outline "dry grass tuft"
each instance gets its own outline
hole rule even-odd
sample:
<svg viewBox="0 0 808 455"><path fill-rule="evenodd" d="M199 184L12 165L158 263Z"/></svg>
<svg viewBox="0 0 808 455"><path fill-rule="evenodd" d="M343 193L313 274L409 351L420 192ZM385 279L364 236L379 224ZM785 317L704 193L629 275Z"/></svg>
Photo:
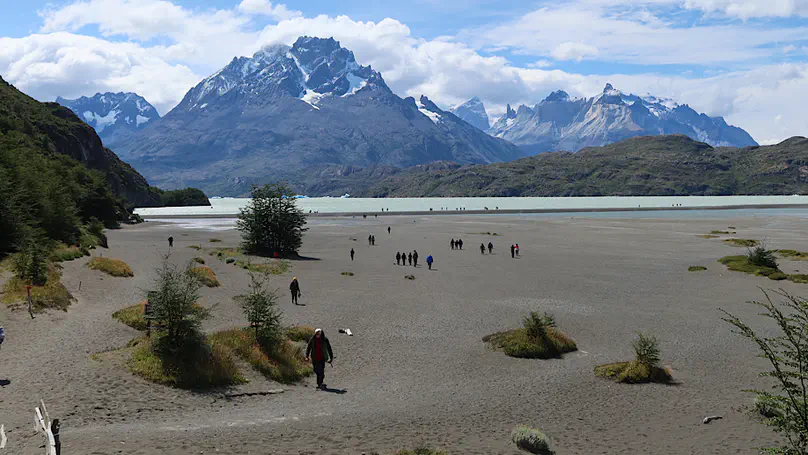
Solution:
<svg viewBox="0 0 808 455"><path fill-rule="evenodd" d="M89 255L88 251L75 246L62 246L57 248L50 254L49 259L53 262L65 262L70 261Z"/></svg>
<svg viewBox="0 0 808 455"><path fill-rule="evenodd" d="M122 309L112 314L113 318L137 330L142 331L146 331L145 306L146 302L145 300L139 303Z"/></svg>
<svg viewBox="0 0 808 455"><path fill-rule="evenodd" d="M308 342L314 335L315 328L311 326L307 325L299 325L286 328L286 335L290 340L298 342Z"/></svg>
<svg viewBox="0 0 808 455"><path fill-rule="evenodd" d="M61 282L61 266L52 263L48 265L47 278L45 285L41 286L34 286L31 288L32 306L32 310L37 313L50 309L66 311L71 304L75 299ZM27 294L26 285L31 284L15 276L7 281L3 287L2 299L1 300L13 309L20 309L27 306L26 299Z"/></svg>
<svg viewBox="0 0 808 455"><path fill-rule="evenodd" d="M564 353L577 351L577 344L565 334L556 328L552 327L547 329L546 336L539 339L532 338L528 334L527 330L523 328L491 334L483 338L484 342L488 343L492 348L501 350L507 355L520 358L536 358L540 359L559 358Z"/></svg>
<svg viewBox="0 0 808 455"><path fill-rule="evenodd" d="M273 342L271 346L262 346L257 343L253 329L246 329L233 329L217 332L210 337L213 344L220 344L229 348L236 355L249 363L257 370L265 376L275 381L288 384L296 382L312 374L313 370L311 364L305 361L304 351L292 341L286 338Z"/></svg>
<svg viewBox="0 0 808 455"><path fill-rule="evenodd" d="M688 271L692 272L699 271L703 271L707 270L707 268L703 266L689 266L688 269Z"/></svg>
<svg viewBox="0 0 808 455"><path fill-rule="evenodd" d="M195 276L199 281L199 282L208 287L216 287L221 286L215 274L211 268L206 266L200 266L189 269L189 272Z"/></svg>
<svg viewBox="0 0 808 455"><path fill-rule="evenodd" d="M672 375L670 369L651 366L634 360L629 362L620 362L596 366L594 370L595 375L601 377L614 380L621 383L662 383L667 384L673 382Z"/></svg>
<svg viewBox="0 0 808 455"><path fill-rule="evenodd" d="M133 277L134 274L131 268L124 262L120 260L100 257L94 257L88 263L88 267L93 270L98 270L115 277Z"/></svg>

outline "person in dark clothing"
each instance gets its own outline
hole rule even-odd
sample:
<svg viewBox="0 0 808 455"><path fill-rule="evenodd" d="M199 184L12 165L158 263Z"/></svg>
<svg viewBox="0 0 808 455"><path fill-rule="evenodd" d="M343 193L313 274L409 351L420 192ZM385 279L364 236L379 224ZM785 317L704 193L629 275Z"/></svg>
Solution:
<svg viewBox="0 0 808 455"><path fill-rule="evenodd" d="M298 281L296 277L293 277L293 279L291 283L289 288L292 296L292 303L296 305L298 305L298 298L301 294L300 287Z"/></svg>
<svg viewBox="0 0 808 455"><path fill-rule="evenodd" d="M431 270L433 262L433 257L430 255L428 255L426 259L426 261L428 265L429 270Z"/></svg>
<svg viewBox="0 0 808 455"><path fill-rule="evenodd" d="M485 246L482 242L480 245L480 248L481 254L485 254Z"/></svg>
<svg viewBox="0 0 808 455"><path fill-rule="evenodd" d="M410 266L412 266L413 261L413 257L412 253L409 253L408 256L408 261Z"/></svg>
<svg viewBox="0 0 808 455"><path fill-rule="evenodd" d="M321 390L325 389L324 378L325 364L327 361L330 365L334 359L333 352L329 341L322 330L317 328L314 335L308 343L305 356L306 361L311 360L317 380L317 388Z"/></svg>
<svg viewBox="0 0 808 455"><path fill-rule="evenodd" d="M460 239L456 242L459 247L459 248L461 251L463 247L463 243L462 239Z"/></svg>
<svg viewBox="0 0 808 455"><path fill-rule="evenodd" d="M407 264L407 257L406 253L402 252L401 255L402 265L406 266Z"/></svg>
<svg viewBox="0 0 808 455"><path fill-rule="evenodd" d="M369 246L371 245L372 241L372 235L369 235L368 238L368 242Z"/></svg>
<svg viewBox="0 0 808 455"><path fill-rule="evenodd" d="M350 251L351 260L353 261L354 260L355 252L353 248Z"/></svg>
<svg viewBox="0 0 808 455"><path fill-rule="evenodd" d="M488 248L489 254L492 254L494 246L492 242L489 242L488 244Z"/></svg>
<svg viewBox="0 0 808 455"><path fill-rule="evenodd" d="M396 257L397 266L398 265L400 265L401 257L401 256L400 252L397 252Z"/></svg>
<svg viewBox="0 0 808 455"><path fill-rule="evenodd" d="M391 232L391 228L389 225L387 229L388 233L389 235Z"/></svg>
<svg viewBox="0 0 808 455"><path fill-rule="evenodd" d="M371 238L371 243L374 247L375 245L375 235L372 235Z"/></svg>
<svg viewBox="0 0 808 455"><path fill-rule="evenodd" d="M413 266L416 267L417 267L418 259L418 254L416 250L414 250L412 256L413 254Z"/></svg>
<svg viewBox="0 0 808 455"><path fill-rule="evenodd" d="M174 242L173 236L169 236L168 241L170 249L172 246L173 248L173 240Z"/></svg>
<svg viewBox="0 0 808 455"><path fill-rule="evenodd" d="M451 239L450 244L452 250L456 249L455 248L456 243L454 239Z"/></svg>
<svg viewBox="0 0 808 455"><path fill-rule="evenodd" d="M510 250L512 258L516 257L515 256L515 246L513 245L511 245Z"/></svg>

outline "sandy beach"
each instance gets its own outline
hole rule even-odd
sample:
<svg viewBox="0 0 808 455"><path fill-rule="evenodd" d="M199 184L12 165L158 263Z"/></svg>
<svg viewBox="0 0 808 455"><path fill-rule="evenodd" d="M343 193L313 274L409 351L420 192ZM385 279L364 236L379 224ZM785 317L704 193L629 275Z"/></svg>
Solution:
<svg viewBox="0 0 808 455"><path fill-rule="evenodd" d="M52 417L61 419L63 454L333 454L387 453L422 443L455 454L519 454L509 439L510 430L519 423L539 428L549 436L557 454L755 454L758 447L776 443L776 435L742 410L755 398L742 390L768 384L757 375L766 365L749 342L731 333L718 308L725 309L758 327L771 327L747 301L764 297L758 287L777 288L808 297L808 285L774 281L727 270L716 259L746 251L699 235L733 226L738 238L765 239L769 248L807 250L808 225L803 217L761 212L679 218L589 216L458 215L449 217L412 215L371 218L323 217L312 219L300 254L307 259L294 261L289 272L274 278L286 324L307 324L325 329L337 359L325 372L328 385L345 393L315 392L313 377L296 386L279 385L247 371L250 383L225 391L199 393L152 384L130 374L113 355L92 356L127 345L139 333L110 318L114 311L142 301L172 234L176 243L169 260L181 265L201 254L218 277L222 287L202 289L202 305L213 309L205 331L247 325L241 310L231 299L247 290L247 272L187 247L201 244L203 248L239 246L237 230L183 229L172 223L150 222L108 232L110 248L92 253L123 260L134 269L135 278L114 278L86 268L87 258L65 263L63 281L77 299L68 312L50 312L31 320L27 313L0 307L0 320L8 332L0 354L0 421L7 429L9 454L40 454L42 440L32 431L33 409L44 398ZM579 350L556 360L519 360L487 348L480 338L493 332L517 327L529 311L552 312L560 328L576 340ZM633 358L631 343L637 330L655 333L661 344L663 363L671 368L678 385L621 385L593 376L593 366ZM419 267L395 266L395 252L416 250L421 254ZM292 306L287 291L292 275L299 278L305 306ZM808 273L808 262L781 261L781 268L790 273ZM494 255L480 255L479 243L495 243ZM512 242L521 245L520 258L512 259L507 249ZM463 251L450 251L449 239L463 238ZM713 414L724 418L704 426L702 419ZM687 272L690 265L706 265L707 272ZM430 253L436 260L430 272L424 260ZM337 332L346 327L354 331L352 338ZM376 235L376 246L368 246L367 235ZM356 261L350 261L349 249L356 249ZM283 394L263 394L279 388Z"/></svg>

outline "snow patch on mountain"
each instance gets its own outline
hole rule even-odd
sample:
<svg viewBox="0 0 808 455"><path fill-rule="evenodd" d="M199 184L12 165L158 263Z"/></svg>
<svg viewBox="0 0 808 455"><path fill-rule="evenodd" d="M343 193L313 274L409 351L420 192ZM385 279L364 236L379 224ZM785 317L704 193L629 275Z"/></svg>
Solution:
<svg viewBox="0 0 808 455"><path fill-rule="evenodd" d="M128 131L136 131L153 120L161 118L155 108L144 99L135 93L98 93L92 97L82 97L71 100L58 97L56 102L70 109L84 121L95 129L104 141L119 132Z"/></svg>
<svg viewBox="0 0 808 455"><path fill-rule="evenodd" d="M490 126L490 121L483 102L478 97L474 97L466 102L451 108L449 111L461 119L481 130L486 131Z"/></svg>

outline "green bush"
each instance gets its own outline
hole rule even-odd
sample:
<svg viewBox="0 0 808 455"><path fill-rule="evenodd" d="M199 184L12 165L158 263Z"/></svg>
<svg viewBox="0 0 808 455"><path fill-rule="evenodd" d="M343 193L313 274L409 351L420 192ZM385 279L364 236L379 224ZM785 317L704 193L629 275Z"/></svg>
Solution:
<svg viewBox="0 0 808 455"><path fill-rule="evenodd" d="M98 270L115 277L133 277L134 274L131 268L124 262L120 260L100 257L94 257L88 262L87 266L93 270Z"/></svg>
<svg viewBox="0 0 808 455"><path fill-rule="evenodd" d="M348 271L344 271L340 273L343 276L347 276L351 277L355 275L353 272Z"/></svg>
<svg viewBox="0 0 808 455"><path fill-rule="evenodd" d="M748 249L747 256L749 263L759 267L766 267L776 269L778 269L778 265L775 256L774 251L766 249L765 244L761 244Z"/></svg>
<svg viewBox="0 0 808 455"><path fill-rule="evenodd" d="M254 186L251 193L251 198L246 207L242 209L238 217L237 228L242 232L242 245L246 253L262 256L285 255L294 255L302 245L302 238L305 232L306 217L303 212L296 204L296 200L290 197L292 193L289 188L281 184Z"/></svg>
<svg viewBox="0 0 808 455"><path fill-rule="evenodd" d="M49 259L53 262L65 262L70 261L89 255L88 251L80 249L79 247L71 246L61 246L50 253Z"/></svg>
<svg viewBox="0 0 808 455"><path fill-rule="evenodd" d="M546 359L559 357L564 353L577 350L576 343L555 327L554 319L546 313L541 316L534 312L523 319L524 328L490 334L484 337L483 341L489 344L494 349L502 350L505 354L513 357Z"/></svg>
<svg viewBox="0 0 808 455"><path fill-rule="evenodd" d="M307 325L300 325L286 328L286 335L290 340L298 342L307 342L314 336L314 332L315 328L311 326Z"/></svg>
<svg viewBox="0 0 808 455"><path fill-rule="evenodd" d="M660 355L659 344L654 335L647 335L640 332L637 332L638 337L632 344L635 354L635 360L640 363L652 367L657 366L660 361Z"/></svg>
<svg viewBox="0 0 808 455"><path fill-rule="evenodd" d="M547 437L539 430L522 425L523 426L516 427L511 433L511 441L520 449L533 454L544 455L549 455L554 453L551 448Z"/></svg>
<svg viewBox="0 0 808 455"><path fill-rule="evenodd" d="M112 317L128 326L140 331L145 331L147 327L147 323L145 317L145 307L146 301L124 308L113 313Z"/></svg>
<svg viewBox="0 0 808 455"><path fill-rule="evenodd" d="M199 257L195 257L194 259L193 257L193 261L200 264L204 265L205 264L205 260L203 258Z"/></svg>
<svg viewBox="0 0 808 455"><path fill-rule="evenodd" d="M633 348L635 352L635 360L628 362L619 362L596 366L593 373L597 376L623 383L647 383L651 382L662 383L669 383L673 381L671 373L668 368L661 368L657 366L660 361L660 352L658 342L654 336L638 332L638 337L633 343Z"/></svg>
<svg viewBox="0 0 808 455"><path fill-rule="evenodd" d="M12 256L12 269L16 277L27 283L37 286L41 286L45 284L48 278L48 258L47 247L43 244L45 240L40 238L38 239L29 239L23 248L20 252Z"/></svg>
<svg viewBox="0 0 808 455"><path fill-rule="evenodd" d="M688 271L693 272L699 271L703 271L707 270L707 268L703 266L689 266L688 269Z"/></svg>
<svg viewBox="0 0 808 455"><path fill-rule="evenodd" d="M188 269L188 273L192 274L200 283L208 287L216 287L221 286L215 274L211 268L206 266L200 266L198 267L192 267Z"/></svg>
<svg viewBox="0 0 808 455"><path fill-rule="evenodd" d="M250 328L234 329L217 332L211 336L212 343L227 346L236 355L246 361L265 376L280 383L289 384L296 382L312 374L313 370L310 362L305 361L305 353L289 339L284 338L275 340L271 344L264 341L259 343L256 339L254 330Z"/></svg>

